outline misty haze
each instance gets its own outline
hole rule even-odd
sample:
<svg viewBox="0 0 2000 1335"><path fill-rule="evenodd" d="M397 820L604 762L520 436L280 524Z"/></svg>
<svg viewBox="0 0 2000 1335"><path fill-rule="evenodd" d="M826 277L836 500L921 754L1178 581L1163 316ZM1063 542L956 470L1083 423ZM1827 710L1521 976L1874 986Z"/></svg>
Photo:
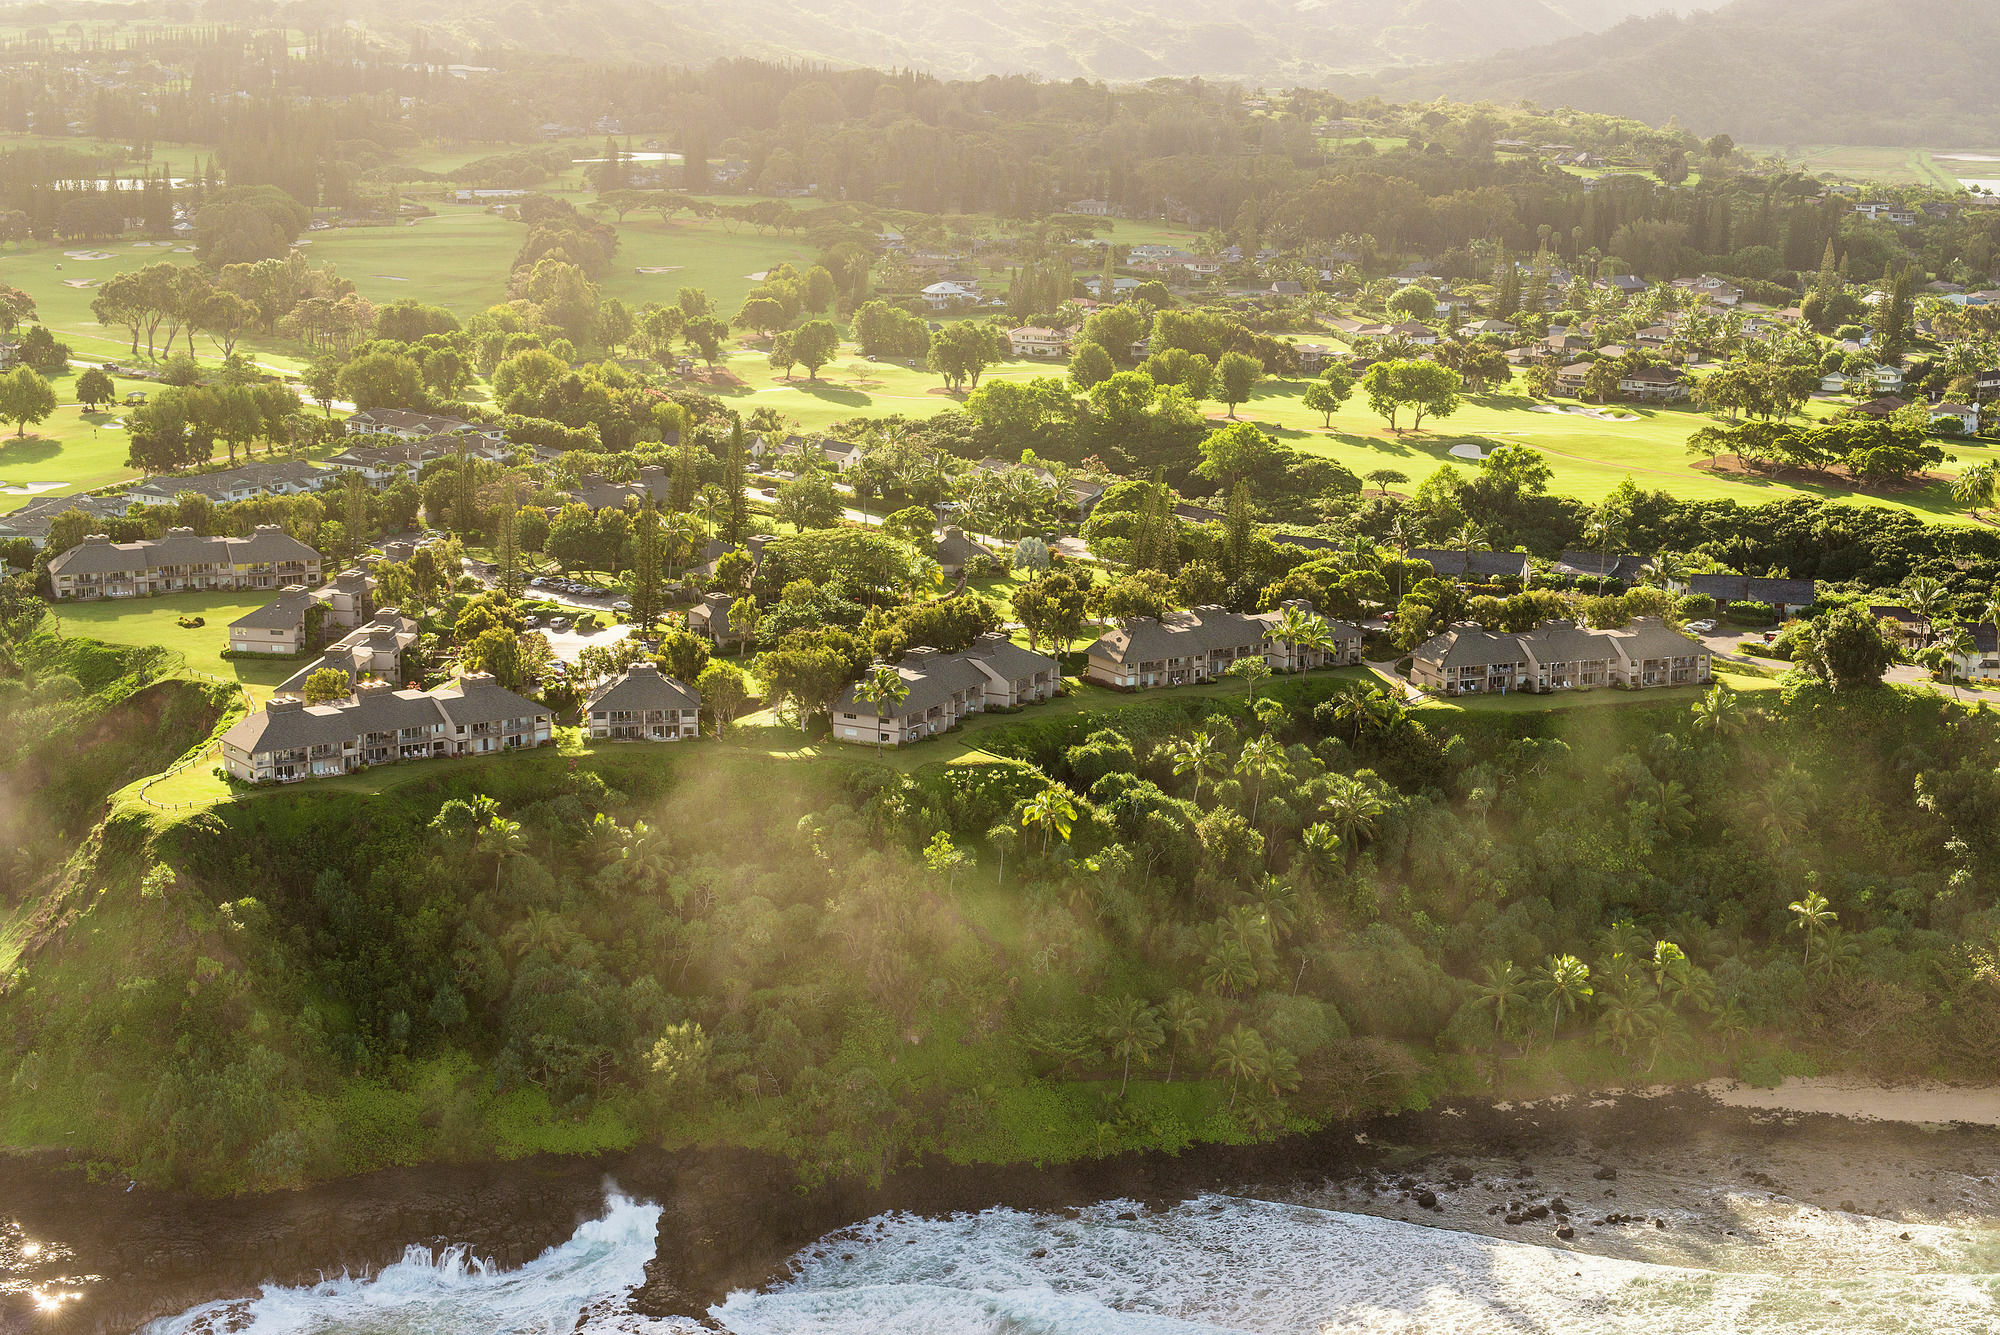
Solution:
<svg viewBox="0 0 2000 1335"><path fill-rule="evenodd" d="M2000 1329L2000 236L2000 29L1974 0L1317 0L695 5L681 0L39 0L0 7L0 1329L133 1335L1743 1335Z"/></svg>

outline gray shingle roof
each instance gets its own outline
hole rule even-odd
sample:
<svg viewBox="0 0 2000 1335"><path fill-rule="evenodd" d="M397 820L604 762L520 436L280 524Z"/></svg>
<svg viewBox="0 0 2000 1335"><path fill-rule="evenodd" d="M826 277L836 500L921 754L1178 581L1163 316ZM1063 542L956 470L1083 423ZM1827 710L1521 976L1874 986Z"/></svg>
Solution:
<svg viewBox="0 0 2000 1335"><path fill-rule="evenodd" d="M450 722L456 725L491 723L549 713L549 708L501 687L488 674L472 673L435 690L431 695Z"/></svg>
<svg viewBox="0 0 2000 1335"><path fill-rule="evenodd" d="M1138 663L1196 656L1217 650L1261 646L1268 630L1269 620L1209 607L1172 614L1165 622L1141 617L1106 631L1091 649L1090 654L1118 664ZM1273 621L1276 614L1266 614Z"/></svg>
<svg viewBox="0 0 2000 1335"><path fill-rule="evenodd" d="M633 663L627 672L611 679L597 687L589 698L586 708L590 711L698 710L701 702L696 692L675 678L662 674L654 663Z"/></svg>
<svg viewBox="0 0 2000 1335"><path fill-rule="evenodd" d="M850 686L837 698L834 708L838 711L884 718L899 718L921 714L948 701L957 693L970 690L983 692L987 678L961 655L911 653L895 667L907 690L907 696L900 702L863 700L860 696L860 682Z"/></svg>
<svg viewBox="0 0 2000 1335"><path fill-rule="evenodd" d="M307 611L315 602L313 595L301 588L286 589L278 599L241 617L230 623L230 629L261 630L293 629L302 626Z"/></svg>
<svg viewBox="0 0 2000 1335"><path fill-rule="evenodd" d="M1812 580L1749 577L1731 574L1691 575L1688 580L1689 592L1714 598L1719 602L1753 601L1786 606L1808 606L1816 600L1816 583Z"/></svg>

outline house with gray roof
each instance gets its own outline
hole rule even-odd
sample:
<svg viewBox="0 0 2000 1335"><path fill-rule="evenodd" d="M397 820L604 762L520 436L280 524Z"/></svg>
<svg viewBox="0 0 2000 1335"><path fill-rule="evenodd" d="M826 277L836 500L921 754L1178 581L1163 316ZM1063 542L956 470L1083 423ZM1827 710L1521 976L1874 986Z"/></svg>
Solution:
<svg viewBox="0 0 2000 1335"><path fill-rule="evenodd" d="M284 589L276 600L233 621L229 627L229 649L239 653L294 654L309 648L311 623L338 628L354 628L372 615L375 580L358 570L349 570L313 590L297 584Z"/></svg>
<svg viewBox="0 0 2000 1335"><path fill-rule="evenodd" d="M1636 555L1582 551L1564 551L1553 566L1555 573L1571 577L1601 580L1613 580L1629 585L1639 582L1645 567L1645 559Z"/></svg>
<svg viewBox="0 0 2000 1335"><path fill-rule="evenodd" d="M948 654L922 647L910 649L895 668L906 689L903 700L865 701L858 683L847 688L832 706L833 734L838 740L871 745L901 745L945 732L970 715L992 709L1020 707L1052 698L1060 688L1060 668L1055 658L1022 648L1001 632L982 637L963 652Z"/></svg>
<svg viewBox="0 0 2000 1335"><path fill-rule="evenodd" d="M480 439L492 444L505 445L505 430L496 426L470 423L456 417L402 410L377 408L354 413L344 421L347 434L389 437L404 441L429 440L436 437Z"/></svg>
<svg viewBox="0 0 2000 1335"><path fill-rule="evenodd" d="M667 741L696 738L699 734L700 697L693 689L661 671L656 663L642 661L631 664L627 671L597 686L585 702L584 713L591 738L624 741Z"/></svg>
<svg viewBox="0 0 2000 1335"><path fill-rule="evenodd" d="M329 668L345 671L351 687L367 680L410 683L417 673L408 659L409 651L419 638L418 622L392 609L383 609L330 645L320 656L278 685L277 694L302 693L311 674Z"/></svg>
<svg viewBox="0 0 2000 1335"><path fill-rule="evenodd" d="M130 499L149 506L171 505L183 492L197 494L220 506L266 495L291 495L317 491L335 474L300 460L267 460L225 469L187 474L169 474L152 477L133 485L128 492Z"/></svg>
<svg viewBox="0 0 2000 1335"><path fill-rule="evenodd" d="M1485 583L1496 577L1513 577L1525 581L1532 572L1531 559L1523 552L1463 551L1412 548L1407 553L1408 559L1426 561L1438 577L1458 580L1465 583Z"/></svg>
<svg viewBox="0 0 2000 1335"><path fill-rule="evenodd" d="M946 578L956 580L965 572L967 566L976 559L993 555L990 549L970 538L957 526L945 526L939 531L933 546L933 554Z"/></svg>
<svg viewBox="0 0 2000 1335"><path fill-rule="evenodd" d="M72 510L80 511L93 520L102 521L125 517L132 502L126 495L120 494L109 496L45 496L31 500L17 509L0 515L0 541L25 537L38 549L46 544L52 521L57 517Z"/></svg>
<svg viewBox="0 0 2000 1335"><path fill-rule="evenodd" d="M1704 645L1651 617L1640 617L1618 630L1592 629L1571 620L1551 620L1526 633L1489 631L1476 623L1458 623L1413 650L1410 682L1421 689L1447 696L1514 692L1546 693L1613 686L1631 689L1708 683L1712 656Z"/></svg>
<svg viewBox="0 0 2000 1335"><path fill-rule="evenodd" d="M78 601L202 590L268 589L276 592L294 585L317 586L321 581L321 554L274 525L260 525L247 537L199 536L187 527L169 528L163 538L132 543L113 543L107 535L95 534L48 562L51 587L58 601Z"/></svg>
<svg viewBox="0 0 2000 1335"><path fill-rule="evenodd" d="M1287 643L1276 634L1285 609L1252 614L1232 613L1218 606L1203 606L1172 614L1165 619L1135 618L1104 632L1088 652L1085 677L1102 684L1128 690L1194 684L1220 677L1242 658L1260 657L1275 671L1294 671L1361 662L1361 628L1342 622L1326 622L1331 648L1321 649ZM1311 606L1301 600L1285 605L1310 614Z"/></svg>
<svg viewBox="0 0 2000 1335"><path fill-rule="evenodd" d="M755 638L755 626L736 627L732 624L729 616L730 608L739 595L723 592L710 592L687 611L685 624L691 632L706 638L719 649L746 645Z"/></svg>
<svg viewBox="0 0 2000 1335"><path fill-rule="evenodd" d="M386 682L362 682L348 700L309 706L299 696L279 695L231 727L222 738L223 761L233 777L250 782L288 782L352 772L372 765L453 756L494 754L546 744L552 739L552 712L549 707L506 690L489 674L475 673L430 691L398 690Z"/></svg>
<svg viewBox="0 0 2000 1335"><path fill-rule="evenodd" d="M1741 602L1756 602L1770 605L1780 618L1790 618L1816 602L1816 583L1812 580L1750 577L1732 574L1690 575L1685 582L1685 592L1709 596L1720 606Z"/></svg>

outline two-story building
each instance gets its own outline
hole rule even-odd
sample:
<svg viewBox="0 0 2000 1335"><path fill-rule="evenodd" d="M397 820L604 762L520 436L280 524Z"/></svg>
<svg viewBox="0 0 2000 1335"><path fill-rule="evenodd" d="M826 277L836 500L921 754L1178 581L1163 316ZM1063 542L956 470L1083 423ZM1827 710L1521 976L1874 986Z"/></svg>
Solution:
<svg viewBox="0 0 2000 1335"><path fill-rule="evenodd" d="M1086 678L1107 685L1130 690L1194 684L1222 676L1241 658L1260 657L1275 670L1291 671L1361 662L1360 628L1344 622L1326 622L1331 649L1316 649L1286 643L1276 635L1283 609L1254 614L1232 613L1218 606L1204 606L1168 615L1166 619L1136 618L1104 632L1088 652ZM1291 605L1309 613L1311 608L1302 602Z"/></svg>
<svg viewBox="0 0 2000 1335"><path fill-rule="evenodd" d="M59 601L79 601L191 591L255 589L281 590L296 585L312 588L321 583L321 554L273 525L260 525L247 537L198 536L188 527L170 528L162 538L131 543L113 543L107 535L95 534L50 561L48 570L54 597Z"/></svg>
<svg viewBox="0 0 2000 1335"><path fill-rule="evenodd" d="M1527 633L1492 632L1474 623L1461 623L1435 636L1413 651L1410 681L1421 689L1448 696L1524 691L1538 693L1615 686L1630 688L1704 684L1710 680L1711 656L1705 645L1666 626L1659 618L1641 617L1621 629L1597 631L1570 620L1552 620Z"/></svg>
<svg viewBox="0 0 2000 1335"><path fill-rule="evenodd" d="M489 674L475 673L429 691L397 690L388 682L361 682L351 697L331 704L308 705L298 696L275 695L264 708L240 720L222 738L223 761L233 777L252 782L289 782L348 773L370 765L453 756L493 754L547 744L552 738L552 712L549 707L504 689Z"/></svg>
<svg viewBox="0 0 2000 1335"><path fill-rule="evenodd" d="M946 654L930 648L912 648L895 667L904 687L903 699L864 700L860 683L849 687L832 705L833 734L837 740L872 745L902 745L945 732L970 715L998 708L1015 708L1051 699L1061 688L1060 666L1054 658L1019 646L1001 632L982 637L961 653Z"/></svg>
<svg viewBox="0 0 2000 1335"><path fill-rule="evenodd" d="M661 672L657 664L643 661L631 664L627 671L600 684L588 697L584 709L590 738L620 741L671 741L699 737L699 694L678 680Z"/></svg>

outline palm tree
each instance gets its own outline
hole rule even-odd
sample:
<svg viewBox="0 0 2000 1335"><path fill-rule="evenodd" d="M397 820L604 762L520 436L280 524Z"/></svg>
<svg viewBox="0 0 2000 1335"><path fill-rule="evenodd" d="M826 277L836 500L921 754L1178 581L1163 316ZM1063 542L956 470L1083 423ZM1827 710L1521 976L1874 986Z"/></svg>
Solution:
<svg viewBox="0 0 2000 1335"><path fill-rule="evenodd" d="M1044 832L1044 855L1048 852L1050 835L1056 834L1068 841L1077 812L1068 790L1059 784L1051 783L1025 805L1021 818L1022 827L1039 826Z"/></svg>
<svg viewBox="0 0 2000 1335"><path fill-rule="evenodd" d="M1950 602L1950 593L1942 582L1932 577L1919 575L1908 578L1903 587L1904 604L1924 622L1926 646L1931 642L1935 620L1943 615Z"/></svg>
<svg viewBox="0 0 2000 1335"><path fill-rule="evenodd" d="M1264 782L1274 774L1282 774L1286 768L1282 750L1274 739L1267 736L1259 736L1246 741L1241 748L1232 770L1239 776L1248 774L1255 779L1251 825L1255 825L1261 802L1261 789Z"/></svg>
<svg viewBox="0 0 2000 1335"><path fill-rule="evenodd" d="M1324 821L1331 826L1344 844L1352 850L1364 836L1372 834L1377 820L1387 810L1381 799L1369 785L1351 776L1338 775L1331 778L1322 813Z"/></svg>
<svg viewBox="0 0 2000 1335"><path fill-rule="evenodd" d="M1208 1026L1208 1012L1199 999L1186 990L1176 990L1168 995L1159 1007L1160 1018L1168 1035L1169 1065L1165 1078L1167 1083L1171 1083L1179 1049L1183 1043L1193 1040Z"/></svg>
<svg viewBox="0 0 2000 1335"><path fill-rule="evenodd" d="M1212 736L1204 730L1173 743L1169 749L1175 776L1182 777L1192 774L1194 778L1193 800L1198 803L1201 784L1205 775L1220 772L1224 763Z"/></svg>
<svg viewBox="0 0 2000 1335"><path fill-rule="evenodd" d="M1688 575L1688 564L1679 554L1664 551L1647 562L1642 571L1642 577L1648 584L1663 588L1684 582Z"/></svg>
<svg viewBox="0 0 2000 1335"><path fill-rule="evenodd" d="M1135 1057L1143 1062L1165 1042L1165 1033L1158 1012L1137 997L1128 995L1120 998L1101 1000L1098 1004L1098 1034L1113 1057L1122 1062L1122 1079L1118 1097L1123 1098L1129 1085L1130 1064Z"/></svg>
<svg viewBox="0 0 2000 1335"><path fill-rule="evenodd" d="M1500 1043L1505 1019L1509 1009L1525 1001L1528 994L1528 978L1518 971L1510 959L1497 964L1489 963L1484 966L1485 983L1475 987L1474 997L1475 1005L1492 1008L1494 1015L1494 1045L1496 1049Z"/></svg>
<svg viewBox="0 0 2000 1335"><path fill-rule="evenodd" d="M882 749L882 707L885 702L892 707L901 705L908 698L909 686L895 665L878 662L856 687L857 698L875 706L878 721L875 729L878 757Z"/></svg>
<svg viewBox="0 0 2000 1335"><path fill-rule="evenodd" d="M1231 1081L1231 1095L1229 1107L1233 1110L1239 1082L1245 1078L1260 1079L1269 1063L1268 1047L1260 1034L1255 1030L1239 1024L1229 1033L1221 1037L1216 1043L1212 1064L1214 1070L1228 1075Z"/></svg>
<svg viewBox="0 0 2000 1335"><path fill-rule="evenodd" d="M1942 676L1950 685L1957 699L1958 666L1972 655L1974 648L1972 637L1963 626L1954 625L1949 627L1927 651L1931 658L1934 673Z"/></svg>
<svg viewBox="0 0 2000 1335"><path fill-rule="evenodd" d="M1954 478L1950 486L1950 494L1954 500L1967 506L1973 518L1978 518L1981 506L1993 504L1996 489L2000 489L2000 465L1990 460L1976 463L1965 469Z"/></svg>
<svg viewBox="0 0 2000 1335"><path fill-rule="evenodd" d="M1315 822L1304 829L1300 835L1301 860L1317 880L1323 880L1333 872L1343 844L1342 839L1332 826L1324 822Z"/></svg>
<svg viewBox="0 0 2000 1335"><path fill-rule="evenodd" d="M1815 888L1810 888L1802 898L1788 905L1788 909L1794 916L1794 928L1805 933L1805 947L1801 965L1809 968L1813 943L1817 939L1822 939L1837 922L1837 913L1831 908L1828 900Z"/></svg>
<svg viewBox="0 0 2000 1335"><path fill-rule="evenodd" d="M1594 994L1590 983L1591 969L1575 956L1566 954L1559 956L1551 955L1546 963L1538 972L1538 978L1545 1003L1552 1013L1552 1042L1556 1036L1565 1013L1574 1013Z"/></svg>
<svg viewBox="0 0 2000 1335"><path fill-rule="evenodd" d="M519 823L494 814L477 833L474 842L475 850L480 854L494 857L495 871L495 893L499 890L501 869L507 858L524 855L527 845Z"/></svg>
<svg viewBox="0 0 2000 1335"><path fill-rule="evenodd" d="M1716 741L1741 731L1745 721L1740 703L1735 692L1717 683L1690 707L1696 732L1705 732Z"/></svg>

